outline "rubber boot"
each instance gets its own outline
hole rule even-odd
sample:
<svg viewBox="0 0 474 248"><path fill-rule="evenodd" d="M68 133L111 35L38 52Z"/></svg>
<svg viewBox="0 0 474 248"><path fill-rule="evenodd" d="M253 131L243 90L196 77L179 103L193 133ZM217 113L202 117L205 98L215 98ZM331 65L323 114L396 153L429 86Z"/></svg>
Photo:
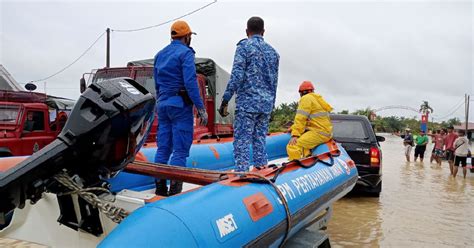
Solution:
<svg viewBox="0 0 474 248"><path fill-rule="evenodd" d="M155 180L156 189L155 192L156 195L164 196L168 196L168 191L167 184L167 180L161 179L159 180Z"/></svg>
<svg viewBox="0 0 474 248"><path fill-rule="evenodd" d="M174 181L173 179L170 183L169 197L170 196L175 195L181 193L182 191L183 182L179 181Z"/></svg>

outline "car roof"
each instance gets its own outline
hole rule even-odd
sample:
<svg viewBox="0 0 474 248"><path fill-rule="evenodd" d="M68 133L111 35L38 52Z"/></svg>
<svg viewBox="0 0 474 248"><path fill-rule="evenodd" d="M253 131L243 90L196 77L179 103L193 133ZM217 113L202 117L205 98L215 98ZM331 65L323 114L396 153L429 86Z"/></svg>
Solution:
<svg viewBox="0 0 474 248"><path fill-rule="evenodd" d="M369 121L367 117L362 115L357 115L339 114L330 114L330 118L332 119L341 120L364 120Z"/></svg>

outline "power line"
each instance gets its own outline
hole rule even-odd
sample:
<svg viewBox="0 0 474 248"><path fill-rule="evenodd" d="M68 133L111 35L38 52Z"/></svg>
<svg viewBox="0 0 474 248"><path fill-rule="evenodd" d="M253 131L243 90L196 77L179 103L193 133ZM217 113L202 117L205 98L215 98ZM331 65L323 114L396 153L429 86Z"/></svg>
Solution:
<svg viewBox="0 0 474 248"><path fill-rule="evenodd" d="M434 118L437 119L446 119L446 118L451 116L456 113L456 111L460 110L458 109L462 107L464 103L460 103L455 109L448 114L443 116L444 117Z"/></svg>
<svg viewBox="0 0 474 248"><path fill-rule="evenodd" d="M460 102L459 102L451 108L450 109L450 110L446 112L450 112L454 109L458 107L458 105L464 103L464 102L465 101L463 97Z"/></svg>
<svg viewBox="0 0 474 248"><path fill-rule="evenodd" d="M192 11L180 16L161 23L155 25L134 29L123 30L115 29L111 29L112 31L119 32L132 32L144 30L153 28L161 26L177 20L193 14L208 7L213 4L217 2L217 0L214 0L214 1ZM106 33L106 31L103 31L98 37L83 53L72 62L66 66L55 73L51 75L44 78L30 81L30 83L42 81L49 79L61 73L66 70L77 62L89 52L94 46Z"/></svg>
<svg viewBox="0 0 474 248"><path fill-rule="evenodd" d="M193 14L204 9L217 2L217 0L214 0L214 1L203 6L199 8L180 16L166 21L155 25L143 27L142 28L130 29L111 29L112 31L117 32L133 32L140 31L157 27L164 25L183 18Z"/></svg>
<svg viewBox="0 0 474 248"><path fill-rule="evenodd" d="M456 104L447 111L445 112L448 113L452 113L450 112L456 108L459 108L459 105L463 103L464 103L464 97L460 102ZM436 119L440 119L442 118L438 118L437 115L433 115L433 118ZM440 115L443 116L448 116L451 114L446 114L444 115Z"/></svg>
<svg viewBox="0 0 474 248"><path fill-rule="evenodd" d="M90 51L95 44L104 36L106 32L104 30L98 37L83 53L72 62L57 72L47 77L41 79L35 80L30 81L30 83L42 81L49 79L61 73L73 65L77 62Z"/></svg>

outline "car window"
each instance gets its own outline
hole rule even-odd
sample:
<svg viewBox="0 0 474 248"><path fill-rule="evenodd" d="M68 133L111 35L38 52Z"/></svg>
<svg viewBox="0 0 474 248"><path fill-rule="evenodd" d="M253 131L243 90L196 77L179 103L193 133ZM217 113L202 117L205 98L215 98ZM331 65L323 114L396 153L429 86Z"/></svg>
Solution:
<svg viewBox="0 0 474 248"><path fill-rule="evenodd" d="M44 125L44 112L40 111L28 111L27 116L27 118L25 122L24 131L30 132L35 131L43 131L45 130Z"/></svg>
<svg viewBox="0 0 474 248"><path fill-rule="evenodd" d="M153 72L150 68L150 70L139 70L136 72L135 79L138 83L144 86L149 92L155 96L156 94L155 86L155 82L153 76Z"/></svg>
<svg viewBox="0 0 474 248"><path fill-rule="evenodd" d="M16 124L17 122L18 116L20 111L18 106L0 105L0 123L11 124Z"/></svg>
<svg viewBox="0 0 474 248"><path fill-rule="evenodd" d="M333 128L333 135L336 139L337 140L338 138L345 139L368 139L368 135L364 126L362 122L354 120L332 120Z"/></svg>
<svg viewBox="0 0 474 248"><path fill-rule="evenodd" d="M121 77L130 77L131 71L130 73L130 69L114 69L112 70L101 70L97 71L93 78L92 82L95 83L101 82L105 80Z"/></svg>

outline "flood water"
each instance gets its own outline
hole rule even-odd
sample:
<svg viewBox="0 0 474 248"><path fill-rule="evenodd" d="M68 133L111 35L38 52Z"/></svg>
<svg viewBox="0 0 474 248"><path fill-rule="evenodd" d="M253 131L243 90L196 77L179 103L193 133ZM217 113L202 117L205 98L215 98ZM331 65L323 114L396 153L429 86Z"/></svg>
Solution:
<svg viewBox="0 0 474 248"><path fill-rule="evenodd" d="M468 170L467 178L463 179L461 169L455 179L450 176L448 163L444 161L441 167L429 162L430 152L432 148L431 143L427 148L424 163L405 162L401 138L387 134L385 142L381 143L383 154L383 186L380 198L373 198L360 195L347 196L334 204L333 217L330 222L327 231L332 247L431 247L474 247L474 174Z"/></svg>

